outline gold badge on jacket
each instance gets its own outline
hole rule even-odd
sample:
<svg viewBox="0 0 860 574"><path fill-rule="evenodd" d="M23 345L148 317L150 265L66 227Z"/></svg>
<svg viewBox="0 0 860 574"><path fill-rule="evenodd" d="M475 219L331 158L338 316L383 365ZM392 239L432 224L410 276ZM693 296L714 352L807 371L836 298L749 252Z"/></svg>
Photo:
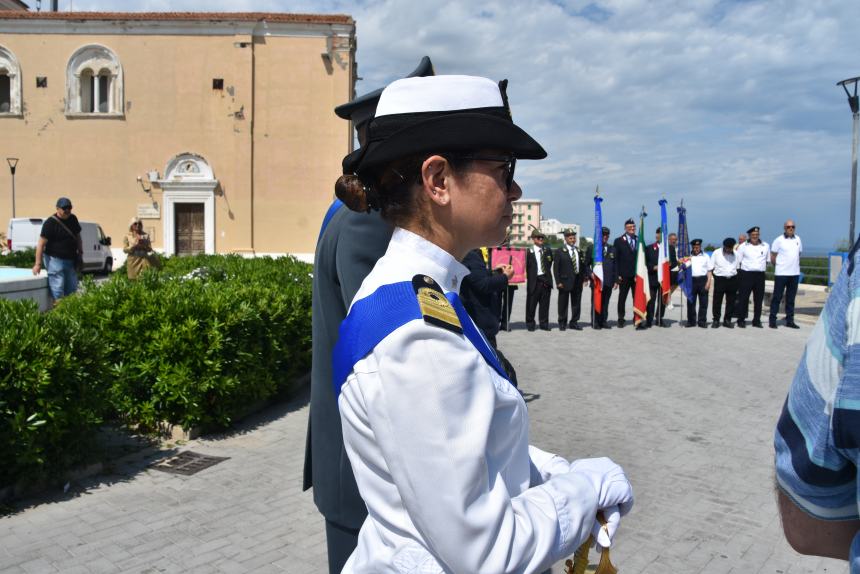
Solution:
<svg viewBox="0 0 860 574"><path fill-rule="evenodd" d="M414 276L412 281L421 313L426 323L435 325L457 333L462 333L462 326L455 310L446 297L440 286L429 276L419 274Z"/></svg>

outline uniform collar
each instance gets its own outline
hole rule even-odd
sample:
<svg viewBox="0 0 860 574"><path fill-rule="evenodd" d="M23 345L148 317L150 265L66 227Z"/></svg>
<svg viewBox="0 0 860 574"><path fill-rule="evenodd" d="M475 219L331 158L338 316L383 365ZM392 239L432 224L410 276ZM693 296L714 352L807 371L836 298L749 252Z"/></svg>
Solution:
<svg viewBox="0 0 860 574"><path fill-rule="evenodd" d="M410 231L400 228L396 228L388 247L387 254L394 254L408 263L408 267L415 266L415 273L422 273L430 276L438 282L445 291L452 291L458 293L463 279L470 271L449 253L430 241Z"/></svg>

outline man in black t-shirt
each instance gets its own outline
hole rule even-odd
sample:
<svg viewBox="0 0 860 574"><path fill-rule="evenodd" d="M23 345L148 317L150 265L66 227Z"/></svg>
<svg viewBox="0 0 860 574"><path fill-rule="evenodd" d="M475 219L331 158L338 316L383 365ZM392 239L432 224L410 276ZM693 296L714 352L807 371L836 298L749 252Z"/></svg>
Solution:
<svg viewBox="0 0 860 574"><path fill-rule="evenodd" d="M34 276L39 274L43 264L48 274L49 289L55 301L63 297L74 293L77 289L78 280L75 264L77 256L83 252L80 234L81 227L75 215L71 214L72 206L71 202L68 198L60 197L56 204L56 213L47 219L43 224L36 250L36 260L33 269Z"/></svg>

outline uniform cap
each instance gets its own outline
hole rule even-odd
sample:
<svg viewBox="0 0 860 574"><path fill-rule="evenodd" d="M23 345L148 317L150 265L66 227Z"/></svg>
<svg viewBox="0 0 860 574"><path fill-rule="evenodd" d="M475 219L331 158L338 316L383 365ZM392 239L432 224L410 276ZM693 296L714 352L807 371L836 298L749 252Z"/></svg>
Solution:
<svg viewBox="0 0 860 574"><path fill-rule="evenodd" d="M694 239L690 241L691 246L692 245L700 245L702 244L702 240L700 239Z"/></svg>
<svg viewBox="0 0 860 574"><path fill-rule="evenodd" d="M533 229L531 233L531 238L541 238L545 239L547 237L542 232L537 229Z"/></svg>
<svg viewBox="0 0 860 574"><path fill-rule="evenodd" d="M753 232L759 232L760 230L761 229L757 226L753 226L747 230L747 234L749 234Z"/></svg>
<svg viewBox="0 0 860 574"><path fill-rule="evenodd" d="M733 248L736 243L736 240L732 237L728 237L723 240L723 247L728 248Z"/></svg>
<svg viewBox="0 0 860 574"><path fill-rule="evenodd" d="M563 230L563 235L565 236L569 236L573 235L573 236L577 235L577 232L572 228L567 228Z"/></svg>
<svg viewBox="0 0 860 574"><path fill-rule="evenodd" d="M632 224L635 225L635 220L634 222L633 218L628 218L625 222L625 226L628 225Z"/></svg>
<svg viewBox="0 0 860 574"><path fill-rule="evenodd" d="M368 126L367 143L344 158L342 165L344 174L357 174L368 173L394 160L424 152L466 152L484 149L494 149L511 153L518 159L543 159L547 154L540 144L512 121L506 93L507 80L497 83L483 77L449 75L407 78L395 81L384 89L379 99L375 116Z"/></svg>
<svg viewBox="0 0 860 574"><path fill-rule="evenodd" d="M611 233L610 230L610 228L606 227L602 227L602 234L607 235Z"/></svg>

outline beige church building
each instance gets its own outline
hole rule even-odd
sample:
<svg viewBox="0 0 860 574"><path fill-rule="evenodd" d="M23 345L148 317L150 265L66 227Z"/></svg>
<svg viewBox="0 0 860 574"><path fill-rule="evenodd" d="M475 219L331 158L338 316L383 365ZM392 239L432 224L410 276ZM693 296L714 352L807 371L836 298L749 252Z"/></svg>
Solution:
<svg viewBox="0 0 860 574"><path fill-rule="evenodd" d="M333 184L341 172L340 162L353 146L351 125L333 114L333 108L353 98L355 81L355 24L351 16L268 13L79 13L0 10L0 230L12 215L12 177L4 158L17 158L14 205L16 217L44 217L52 213L57 196L69 196L79 220L96 222L113 238L114 253L120 250L131 217L140 216L157 249L167 254L232 253L258 255L290 253L307 259L312 256L321 220L333 197Z"/></svg>

